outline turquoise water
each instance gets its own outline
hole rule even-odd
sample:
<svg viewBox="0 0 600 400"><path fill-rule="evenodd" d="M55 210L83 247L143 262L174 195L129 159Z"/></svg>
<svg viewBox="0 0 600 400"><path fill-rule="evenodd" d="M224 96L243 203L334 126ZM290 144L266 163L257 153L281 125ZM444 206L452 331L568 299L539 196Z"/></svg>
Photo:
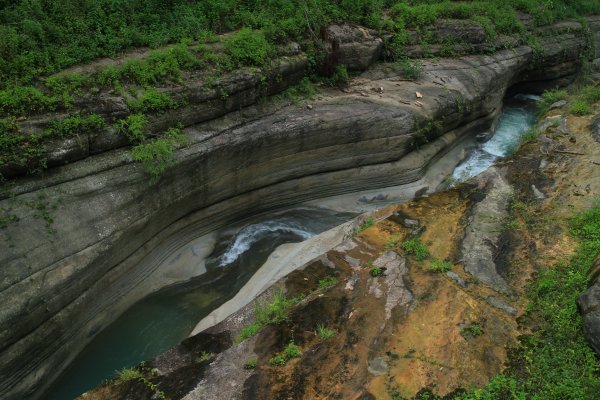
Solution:
<svg viewBox="0 0 600 400"><path fill-rule="evenodd" d="M521 136L535 125L536 119L533 103L520 101L511 101L504 107L495 130L492 137L486 142L474 149L468 157L456 167L453 173L454 180L461 182L478 175L494 164L496 160L511 153L519 142Z"/></svg>
<svg viewBox="0 0 600 400"><path fill-rule="evenodd" d="M330 210L313 208L301 208L264 216L229 229L223 233L212 255L206 260L207 272L185 283L167 287L147 297L134 305L93 339L58 378L43 398L54 400L71 400L115 375L115 371L137 365L142 361L151 359L178 343L188 335L202 318L234 296L266 260L275 248L284 243L299 242L351 219L355 214L334 212Z"/></svg>

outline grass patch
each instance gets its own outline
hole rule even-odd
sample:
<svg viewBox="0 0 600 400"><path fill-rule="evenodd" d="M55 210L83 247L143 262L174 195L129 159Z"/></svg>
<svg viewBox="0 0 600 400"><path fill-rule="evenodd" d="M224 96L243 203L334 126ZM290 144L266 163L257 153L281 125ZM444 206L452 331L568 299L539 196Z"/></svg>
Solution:
<svg viewBox="0 0 600 400"><path fill-rule="evenodd" d="M408 254L414 256L416 260L421 261L426 259L429 255L429 251L426 245L417 237L404 241L401 245L401 248Z"/></svg>
<svg viewBox="0 0 600 400"><path fill-rule="evenodd" d="M381 267L377 266L374 265L370 270L370 272L369 272L372 277L378 277L383 275L384 274L384 270Z"/></svg>
<svg viewBox="0 0 600 400"><path fill-rule="evenodd" d="M453 264L449 261L444 261L437 259L433 259L430 264L430 269L435 272L442 273L446 272L451 270Z"/></svg>
<svg viewBox="0 0 600 400"><path fill-rule="evenodd" d="M333 329L329 328L322 324L319 324L316 329L319 336L322 341L326 341L333 338L335 336L335 332Z"/></svg>
<svg viewBox="0 0 600 400"><path fill-rule="evenodd" d="M126 382L130 380L143 378L144 377L143 373L139 369L133 368L124 368L116 372L117 376L116 379L117 383L122 383Z"/></svg>
<svg viewBox="0 0 600 400"><path fill-rule="evenodd" d="M468 326L463 328L462 328L460 332L462 336L466 339L474 338L477 337L482 336L484 332L483 331L481 327L478 323L473 323Z"/></svg>
<svg viewBox="0 0 600 400"><path fill-rule="evenodd" d="M354 231L355 235L373 226L374 226L375 222L374 218L371 216L370 216Z"/></svg>
<svg viewBox="0 0 600 400"><path fill-rule="evenodd" d="M269 324L279 324L287 320L289 316L289 309L300 302L303 297L287 298L283 292L284 291L278 291L275 295L271 303L265 304L257 304L255 308L255 322L252 324L242 329L239 335L235 340L236 344L257 334L265 326Z"/></svg>
<svg viewBox="0 0 600 400"><path fill-rule="evenodd" d="M150 176L150 185L155 184L160 178L168 167L172 165L175 161L174 152L177 147L186 143L186 138L180 128L170 128L161 137L145 141L133 147L130 152L133 159L138 162L142 163L145 170Z"/></svg>
<svg viewBox="0 0 600 400"><path fill-rule="evenodd" d="M302 352L299 346L292 341L290 341L283 351L274 355L269 361L269 364L273 366L285 366L290 359L302 357Z"/></svg>
<svg viewBox="0 0 600 400"><path fill-rule="evenodd" d="M257 365L257 360L256 358L252 358L248 360L243 364L244 369L255 369Z"/></svg>
<svg viewBox="0 0 600 400"><path fill-rule="evenodd" d="M324 290L329 288L335 286L338 282L337 278L333 276L327 276L327 277L320 279L318 285L318 289L320 290Z"/></svg>

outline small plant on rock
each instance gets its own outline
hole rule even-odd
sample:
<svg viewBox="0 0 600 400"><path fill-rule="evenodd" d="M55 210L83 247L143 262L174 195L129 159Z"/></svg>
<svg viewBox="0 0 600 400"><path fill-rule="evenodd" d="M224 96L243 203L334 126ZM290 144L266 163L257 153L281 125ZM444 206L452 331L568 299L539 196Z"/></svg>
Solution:
<svg viewBox="0 0 600 400"><path fill-rule="evenodd" d="M318 288L322 290L327 289L336 285L338 281L334 276L328 276L319 280Z"/></svg>
<svg viewBox="0 0 600 400"><path fill-rule="evenodd" d="M335 336L335 332L333 329L329 328L322 324L317 325L317 332L322 341L326 341L334 337Z"/></svg>
<svg viewBox="0 0 600 400"><path fill-rule="evenodd" d="M406 241L402 243L401 247L406 253L414 256L416 260L421 261L426 259L429 255L429 251L426 245L422 243L418 237L416 237Z"/></svg>
<svg viewBox="0 0 600 400"><path fill-rule="evenodd" d="M370 275L373 277L378 277L383 275L384 274L384 270L380 267L375 265L371 268L370 273Z"/></svg>
<svg viewBox="0 0 600 400"><path fill-rule="evenodd" d="M255 358L254 358L247 360L244 364L244 369L255 369L257 364L257 359Z"/></svg>
<svg viewBox="0 0 600 400"><path fill-rule="evenodd" d="M478 323L473 323L468 326L461 329L461 335L466 339L474 338L483 335L483 331L481 327Z"/></svg>
<svg viewBox="0 0 600 400"><path fill-rule="evenodd" d="M444 261L437 259L433 259L430 266L431 270L435 272L439 272L441 273L449 271L452 267L452 263L449 261Z"/></svg>
<svg viewBox="0 0 600 400"><path fill-rule="evenodd" d="M282 352L276 354L270 359L269 364L273 366L284 366L287 362L293 358L297 358L301 356L302 352L299 346L298 346L291 340L286 347Z"/></svg>

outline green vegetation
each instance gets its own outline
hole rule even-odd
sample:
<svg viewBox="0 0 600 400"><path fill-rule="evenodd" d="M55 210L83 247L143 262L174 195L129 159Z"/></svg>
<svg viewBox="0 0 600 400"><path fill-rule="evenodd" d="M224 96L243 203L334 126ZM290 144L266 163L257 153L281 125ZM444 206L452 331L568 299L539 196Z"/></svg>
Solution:
<svg viewBox="0 0 600 400"><path fill-rule="evenodd" d="M541 133L540 131L534 128L531 128L522 134L519 141L519 146L534 142Z"/></svg>
<svg viewBox="0 0 600 400"><path fill-rule="evenodd" d="M388 239L384 245L384 248L388 250L390 250L394 249L397 245L401 238L401 236L399 235L393 235Z"/></svg>
<svg viewBox="0 0 600 400"><path fill-rule="evenodd" d="M244 28L224 41L224 45L225 53L229 55L235 67L244 66L261 66L267 63L269 57L273 55L274 51L269 43L266 39L263 32Z"/></svg>
<svg viewBox="0 0 600 400"><path fill-rule="evenodd" d="M462 336L466 339L474 338L483 335L483 331L481 327L478 323L473 323L468 326L463 328L462 328L460 332Z"/></svg>
<svg viewBox="0 0 600 400"><path fill-rule="evenodd" d="M255 369L257 365L257 359L255 358L251 358L253 359L248 359L244 364L244 369Z"/></svg>
<svg viewBox="0 0 600 400"><path fill-rule="evenodd" d="M593 85L593 84L577 88L571 93L562 89L556 89L547 91L543 93L540 100L537 104L538 108L538 116L543 116L548 112L551 105L560 100L567 100L571 103L568 110L570 114L581 115L586 115L592 113L592 106L595 102L600 101L600 85Z"/></svg>
<svg viewBox="0 0 600 400"><path fill-rule="evenodd" d="M336 285L338 281L336 277L332 276L327 276L327 277L320 279L318 285L319 290L323 290L327 289Z"/></svg>
<svg viewBox="0 0 600 400"><path fill-rule="evenodd" d="M511 399L595 399L600 387L600 365L592 350L587 344L582 332L582 319L577 309L576 299L587 287L587 273L600 249L600 203L593 208L577 215L570 221L570 232L579 242L579 247L569 262L561 262L541 272L530 286L527 295L530 301L527 316L537 325L530 336L523 337L520 341L520 349L512 358L512 367L502 375L497 376L484 389L474 390L456 398L466 400L506 398Z"/></svg>
<svg viewBox="0 0 600 400"><path fill-rule="evenodd" d="M214 356L214 353L203 351L200 355L200 356L196 358L196 362L199 363L203 362L207 360L208 360Z"/></svg>
<svg viewBox="0 0 600 400"><path fill-rule="evenodd" d="M124 368L118 371L115 371L117 375L117 383L122 383L130 380L142 378L143 376L143 372L136 368Z"/></svg>
<svg viewBox="0 0 600 400"><path fill-rule="evenodd" d="M355 235L371 227L375 224L375 221L373 217L371 216L370 216L357 228L356 229L354 233Z"/></svg>
<svg viewBox="0 0 600 400"><path fill-rule="evenodd" d="M402 63L402 70L404 78L412 80L416 80L421 76L422 68L421 63L417 60L411 60L407 58Z"/></svg>
<svg viewBox="0 0 600 400"><path fill-rule="evenodd" d="M336 332L332 329L327 327L323 324L319 324L316 329L319 336L321 340L326 341L334 337Z"/></svg>
<svg viewBox="0 0 600 400"><path fill-rule="evenodd" d="M341 88L347 86L350 78L347 69L345 65L341 64L336 66L334 73L328 81L332 86L336 86Z"/></svg>
<svg viewBox="0 0 600 400"><path fill-rule="evenodd" d="M372 277L378 277L383 275L384 273L384 271L381 267L377 266L373 266L370 270L370 272L369 272Z"/></svg>
<svg viewBox="0 0 600 400"><path fill-rule="evenodd" d="M290 341L283 351L274 355L269 361L269 364L273 366L285 366L290 359L301 357L302 353L300 347L296 345L293 341Z"/></svg>
<svg viewBox="0 0 600 400"><path fill-rule="evenodd" d="M130 153L133 159L138 162L141 162L146 172L150 174L150 184L154 184L160 179L166 168L173 164L175 160L173 153L177 147L186 143L186 138L180 128L170 128L161 137L149 140L145 140L141 143L133 147Z"/></svg>
<svg viewBox="0 0 600 400"><path fill-rule="evenodd" d="M445 260L443 261L438 259L434 259L431 261L430 268L432 271L441 273L449 271L452 267L452 263L449 261Z"/></svg>
<svg viewBox="0 0 600 400"><path fill-rule="evenodd" d="M128 105L131 110L135 112L144 112L163 111L169 109L174 109L178 107L178 104L167 93L161 92L153 88L150 88L145 90L138 96L134 99L128 101Z"/></svg>
<svg viewBox="0 0 600 400"><path fill-rule="evenodd" d="M255 309L255 322L252 324L242 329L239 335L236 339L238 343L257 334L263 327L269 324L279 324L287 320L289 316L288 312L291 307L299 303L303 297L287 298L283 292L284 291L278 291L275 295L271 303L267 304L257 305Z"/></svg>
<svg viewBox="0 0 600 400"><path fill-rule="evenodd" d="M420 241L421 240L417 237L404 241L401 245L401 247L406 253L414 256L416 260L421 261L426 259L429 255L429 251L426 245Z"/></svg>

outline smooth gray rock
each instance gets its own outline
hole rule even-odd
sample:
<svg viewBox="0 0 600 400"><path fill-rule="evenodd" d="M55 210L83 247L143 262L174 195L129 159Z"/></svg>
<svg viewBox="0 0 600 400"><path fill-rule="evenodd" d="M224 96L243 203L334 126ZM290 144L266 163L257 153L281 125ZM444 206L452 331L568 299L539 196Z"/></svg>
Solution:
<svg viewBox="0 0 600 400"><path fill-rule="evenodd" d="M451 271L447 271L446 274L448 277L454 281L460 286L464 288L468 287L467 286L467 282L457 274L455 272Z"/></svg>
<svg viewBox="0 0 600 400"><path fill-rule="evenodd" d="M517 310L504 302L504 301L492 296L489 296L487 299L488 304L505 312L513 316L517 316Z"/></svg>
<svg viewBox="0 0 600 400"><path fill-rule="evenodd" d="M377 376L381 376L387 374L389 370L389 367L387 363L383 358L384 357L377 357L369 361L368 370L371 373Z"/></svg>
<svg viewBox="0 0 600 400"><path fill-rule="evenodd" d="M592 283L588 289L577 298L577 304L583 317L583 324L584 334L588 342L599 357L600 355L600 253L596 258L589 272L588 277Z"/></svg>
<svg viewBox="0 0 600 400"><path fill-rule="evenodd" d="M477 178L479 186L484 188L485 198L474 205L470 214L461 247L465 271L476 277L479 281L488 285L497 291L506 294L512 293L509 285L498 272L495 262L504 222L508 215L508 208L513 189L496 167L492 167Z"/></svg>

